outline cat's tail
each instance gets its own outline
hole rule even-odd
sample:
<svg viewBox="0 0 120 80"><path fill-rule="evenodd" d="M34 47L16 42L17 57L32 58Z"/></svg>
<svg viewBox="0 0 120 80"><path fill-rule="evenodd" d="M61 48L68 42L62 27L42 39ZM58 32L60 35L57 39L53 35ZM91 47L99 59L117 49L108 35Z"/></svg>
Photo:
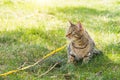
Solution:
<svg viewBox="0 0 120 80"><path fill-rule="evenodd" d="M95 48L92 50L93 55L97 55L102 54L102 51Z"/></svg>

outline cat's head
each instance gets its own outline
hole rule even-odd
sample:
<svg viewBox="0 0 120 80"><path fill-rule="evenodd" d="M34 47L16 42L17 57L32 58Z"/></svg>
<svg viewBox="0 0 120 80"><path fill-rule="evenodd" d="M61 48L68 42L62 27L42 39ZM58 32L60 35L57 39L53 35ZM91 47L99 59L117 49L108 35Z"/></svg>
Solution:
<svg viewBox="0 0 120 80"><path fill-rule="evenodd" d="M70 26L68 28L66 35L67 38L71 40L75 40L81 37L84 31L84 30L80 22L79 21L76 25L69 21Z"/></svg>

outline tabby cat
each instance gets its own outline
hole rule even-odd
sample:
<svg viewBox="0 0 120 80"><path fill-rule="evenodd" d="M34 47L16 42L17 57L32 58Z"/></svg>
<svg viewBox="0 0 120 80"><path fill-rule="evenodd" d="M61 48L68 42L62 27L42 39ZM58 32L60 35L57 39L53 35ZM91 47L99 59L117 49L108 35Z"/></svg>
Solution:
<svg viewBox="0 0 120 80"><path fill-rule="evenodd" d="M70 22L69 21L70 25L67 31L66 36L70 41L70 42L68 46L68 63L73 63L82 59L83 61L83 63L88 63L90 59L94 54L97 54L102 53L100 51L95 48L95 44L91 37L90 37L88 33L83 27L79 21L77 25L76 25Z"/></svg>

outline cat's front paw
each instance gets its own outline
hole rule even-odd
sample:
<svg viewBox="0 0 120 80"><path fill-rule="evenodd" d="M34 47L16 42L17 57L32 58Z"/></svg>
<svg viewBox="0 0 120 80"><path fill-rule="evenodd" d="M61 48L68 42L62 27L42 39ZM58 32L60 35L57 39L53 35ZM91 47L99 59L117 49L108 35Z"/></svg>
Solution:
<svg viewBox="0 0 120 80"><path fill-rule="evenodd" d="M90 57L85 57L84 59L83 57L83 61L82 64L86 64L90 61Z"/></svg>
<svg viewBox="0 0 120 80"><path fill-rule="evenodd" d="M75 64L76 63L75 59L76 58L70 55L69 56L67 63L71 63Z"/></svg>

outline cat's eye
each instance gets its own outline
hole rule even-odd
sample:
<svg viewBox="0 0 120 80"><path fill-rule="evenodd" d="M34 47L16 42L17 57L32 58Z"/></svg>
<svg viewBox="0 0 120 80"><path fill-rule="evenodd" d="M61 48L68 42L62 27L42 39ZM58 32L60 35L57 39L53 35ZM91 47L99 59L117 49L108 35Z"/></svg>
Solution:
<svg viewBox="0 0 120 80"><path fill-rule="evenodd" d="M74 35L77 33L73 32L70 34Z"/></svg>

